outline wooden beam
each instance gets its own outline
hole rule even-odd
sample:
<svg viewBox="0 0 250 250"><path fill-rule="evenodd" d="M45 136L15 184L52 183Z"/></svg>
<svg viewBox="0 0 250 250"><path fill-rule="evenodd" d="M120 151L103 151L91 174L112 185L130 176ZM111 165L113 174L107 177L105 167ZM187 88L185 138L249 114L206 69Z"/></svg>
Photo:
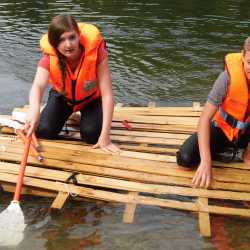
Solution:
<svg viewBox="0 0 250 250"><path fill-rule="evenodd" d="M51 206L52 209L61 209L68 198L69 197L69 193L67 192L65 192L59 191Z"/></svg>
<svg viewBox="0 0 250 250"><path fill-rule="evenodd" d="M209 213L208 204L208 198L199 197L197 200L197 206L198 206L200 211L199 212L198 214L199 226L201 234L206 237L210 237L211 235L211 229Z"/></svg>
<svg viewBox="0 0 250 250"><path fill-rule="evenodd" d="M134 216L136 207L136 203L129 203L125 205L125 208L123 216L123 222L126 223L133 223L134 220ZM137 197L139 193L137 192L129 192L129 194L128 194L131 198L135 198L136 200L136 196Z"/></svg>
<svg viewBox="0 0 250 250"><path fill-rule="evenodd" d="M234 215L241 216L250 217L250 209L234 208L216 206L208 205L205 210L202 206L198 207L194 202L186 202L169 199L165 199L145 196L141 195L132 198L127 194L117 193L110 191L106 191L93 188L82 187L71 184L67 184L66 188L65 183L49 181L35 178L25 177L24 180L24 185L45 189L53 191L58 191L67 192L69 191L76 194L80 196L99 200L103 200L112 202L127 203L134 203L136 204L147 205L165 207L196 212L201 211L218 214L229 215ZM0 173L0 181L9 182L15 183L17 179L17 175L5 174Z"/></svg>

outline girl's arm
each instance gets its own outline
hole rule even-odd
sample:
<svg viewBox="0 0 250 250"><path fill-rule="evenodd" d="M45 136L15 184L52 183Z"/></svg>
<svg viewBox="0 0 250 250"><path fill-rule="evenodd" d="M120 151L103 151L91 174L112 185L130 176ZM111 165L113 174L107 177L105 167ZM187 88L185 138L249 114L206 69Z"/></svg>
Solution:
<svg viewBox="0 0 250 250"><path fill-rule="evenodd" d="M41 67L38 67L36 72L29 96L29 109L26 117L26 121L25 128L27 132L27 136L30 136L35 130L39 122L40 116L40 106L44 91L48 85L49 77L49 72L45 69Z"/></svg>
<svg viewBox="0 0 250 250"><path fill-rule="evenodd" d="M99 147L105 151L115 152L119 152L119 148L111 142L110 137L110 132L113 114L114 107L114 103L112 89L112 83L111 76L108 64L108 57L105 57L98 65L97 70L98 82L101 93L102 98L102 102L103 120L101 133L99 137L98 142L94 145L94 149L95 148Z"/></svg>

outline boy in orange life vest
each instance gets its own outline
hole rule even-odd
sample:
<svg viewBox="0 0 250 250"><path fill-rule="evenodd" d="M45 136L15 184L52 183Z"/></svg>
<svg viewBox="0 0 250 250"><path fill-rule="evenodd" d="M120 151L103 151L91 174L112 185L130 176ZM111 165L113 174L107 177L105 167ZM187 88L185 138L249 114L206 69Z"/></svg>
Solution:
<svg viewBox="0 0 250 250"><path fill-rule="evenodd" d="M40 45L43 53L43 57L38 64L37 70L30 93L29 101L30 105L27 115L25 127L29 136L35 129L38 137L49 138L56 138L70 115L75 111L81 111L80 130L82 138L88 143L95 144L94 148L99 147L106 151L116 152L120 149L110 141L110 130L112 119L114 103L113 104L112 83L108 63L108 58L105 43L99 31L94 25L83 23L77 23L71 15L59 15L53 18L49 26L48 33L43 36L40 41ZM47 103L40 116L40 103L44 92L49 82L52 86Z"/></svg>
<svg viewBox="0 0 250 250"><path fill-rule="evenodd" d="M242 53L232 53L225 56L225 69L216 80L205 105L198 124L198 133L193 134L186 140L177 153L177 164L187 167L198 167L192 181L193 187L209 187L212 180L212 173L211 169L212 163L212 159L217 159L227 148L244 149L243 157L243 161L248 164L250 163L250 148L248 144L250 140L250 128L249 124L250 120L250 62L250 36L245 41Z"/></svg>

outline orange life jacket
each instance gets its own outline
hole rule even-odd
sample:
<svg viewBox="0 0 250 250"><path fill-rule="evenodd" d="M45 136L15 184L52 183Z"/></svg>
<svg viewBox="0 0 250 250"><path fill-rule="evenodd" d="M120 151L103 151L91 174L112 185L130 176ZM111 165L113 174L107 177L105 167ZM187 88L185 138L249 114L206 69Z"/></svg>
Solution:
<svg viewBox="0 0 250 250"><path fill-rule="evenodd" d="M249 117L245 117L248 106L249 97L248 92L248 85L243 65L243 57L242 53L232 53L225 56L225 67L229 75L230 81L226 97L225 97L214 118L216 125L220 127L229 140L237 139L239 131L244 127L248 125Z"/></svg>
<svg viewBox="0 0 250 250"><path fill-rule="evenodd" d="M64 95L69 104L73 105L73 110L77 111L81 109L88 103L92 101L100 96L100 90L98 86L97 79L96 65L97 61L98 49L101 42L102 41L102 37L99 31L95 26L91 24L79 23L78 25L80 32L80 42L84 49L84 56L79 63L74 73L71 71L70 67L66 62L67 70L65 80L65 93ZM41 37L40 46L43 53L49 55L50 63L50 82L52 86L56 91L61 92L63 86L62 77L61 71L59 65L59 59L55 50L49 42L47 33Z"/></svg>

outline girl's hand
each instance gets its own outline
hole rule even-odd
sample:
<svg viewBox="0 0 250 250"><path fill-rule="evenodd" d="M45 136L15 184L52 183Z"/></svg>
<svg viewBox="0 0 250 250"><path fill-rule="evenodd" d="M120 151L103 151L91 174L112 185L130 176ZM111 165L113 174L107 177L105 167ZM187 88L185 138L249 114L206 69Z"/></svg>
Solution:
<svg viewBox="0 0 250 250"><path fill-rule="evenodd" d="M104 137L100 136L97 143L92 147L95 148L99 148L106 152L116 153L120 152L120 151L119 147L111 142L109 136Z"/></svg>
<svg viewBox="0 0 250 250"><path fill-rule="evenodd" d="M26 121L24 127L25 130L27 134L27 137L31 136L33 132L35 132L36 129L38 125L39 119L40 114L38 113L37 115L36 113L29 110L28 114L27 112Z"/></svg>

